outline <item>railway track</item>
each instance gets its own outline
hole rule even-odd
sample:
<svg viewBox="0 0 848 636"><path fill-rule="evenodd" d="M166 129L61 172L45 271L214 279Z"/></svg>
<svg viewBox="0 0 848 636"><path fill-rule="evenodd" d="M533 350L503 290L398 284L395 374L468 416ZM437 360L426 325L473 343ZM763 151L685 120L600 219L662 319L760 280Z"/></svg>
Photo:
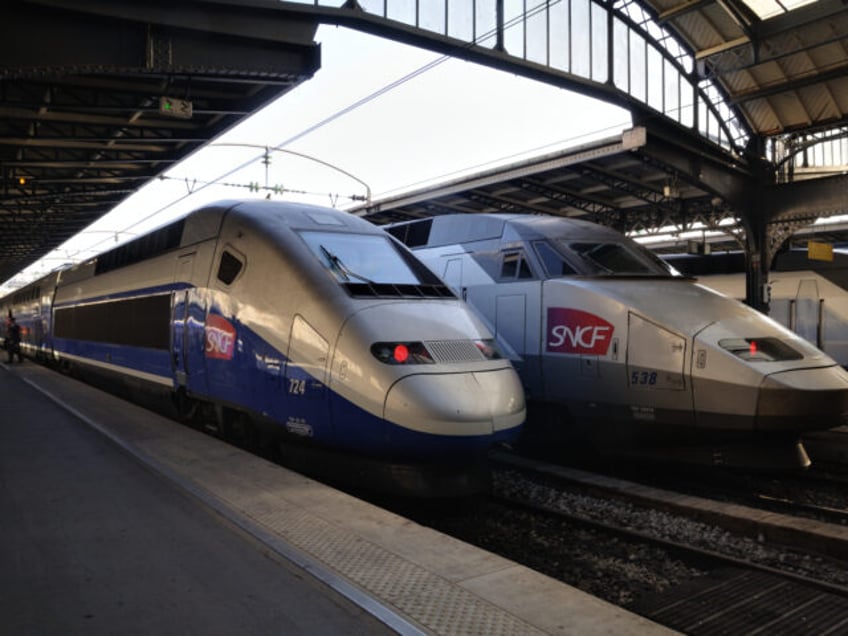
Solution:
<svg viewBox="0 0 848 636"><path fill-rule="evenodd" d="M848 522L848 475L841 473L813 471L803 473L772 475L739 471L725 471L719 470L697 473L670 469L662 473L654 474L641 473L629 475L634 481L677 492L745 506L791 516L813 519L820 522L846 526Z"/></svg>
<svg viewBox="0 0 848 636"><path fill-rule="evenodd" d="M473 503L461 502L455 506L428 506L394 510L409 518L523 564L677 630L690 634L826 634L848 629L848 574L843 562L780 546L772 547L757 538L739 536L703 522L659 510L648 503L646 491L637 486L635 496L629 500L621 493L604 489L604 477L586 475L578 482L565 480L560 466L547 473L541 466L512 461L497 470L493 497Z"/></svg>
<svg viewBox="0 0 848 636"><path fill-rule="evenodd" d="M820 501L807 501L797 493L809 493L810 485L796 482L789 488L781 487L782 480L773 480L777 486L771 489L762 487L766 482L752 482L736 476L732 489L718 479L718 473L692 481L681 475L674 475L673 480L653 478L649 483L631 481L550 464L502 452L492 457L497 470L517 470L532 480L548 480L554 491L578 488L591 495L628 502L654 510L684 516L758 541L779 546L788 545L848 562L848 514L845 489L840 484L833 486L832 496Z"/></svg>
<svg viewBox="0 0 848 636"><path fill-rule="evenodd" d="M845 574L848 540L844 510L826 510L821 506L769 500L770 508L783 507L782 522L796 521L800 510L827 521L801 522L791 538L782 532L773 537L760 526L764 515L761 509L745 509L735 503L707 505L710 515L691 496L666 493L674 502L652 495L654 489L633 483L622 483L603 477L503 455L495 461L535 480L539 476L548 500L568 509L567 516L579 515L584 523L597 524L606 535L652 545L667 554L669 559L695 564L703 571L687 578L679 577L673 585L642 592L621 605L663 624L689 634L759 634L815 634L844 633L848 628L848 578ZM571 502L564 504L557 493L575 489L605 500L614 499L627 505L619 516L602 506L599 520L590 518ZM711 522L700 531L669 530L679 522L668 519L679 514ZM716 525L742 535L732 540L720 535L704 542L700 540L715 530ZM508 496L526 507L534 498L519 492ZM506 474L500 487L511 488L517 477ZM598 538L598 547L608 543L604 536ZM840 558L820 558L823 551ZM672 517L665 517L662 510L674 510ZM728 510L726 516L714 508ZM644 516L657 523L643 522Z"/></svg>
<svg viewBox="0 0 848 636"><path fill-rule="evenodd" d="M617 542L649 544L671 559L698 569L701 573L656 591L644 592L623 605L631 610L666 626L690 634L817 634L836 633L848 627L848 587L825 582L809 576L789 572L681 542L657 537L634 528L627 528L601 521L592 521L530 502L507 498L499 500L502 504L515 507L534 515L550 516L564 524L577 524L595 531L602 545L612 539Z"/></svg>
<svg viewBox="0 0 848 636"><path fill-rule="evenodd" d="M717 467L703 467L668 464L659 468L636 463L598 469L604 474L612 474L626 480L663 489L724 502L729 502L791 516L808 518L827 523L848 526L848 462L831 460L815 462L810 469L791 472L750 471ZM831 434L832 448L837 454L846 451L841 445L848 444L848 434ZM511 461L505 454L499 461Z"/></svg>
<svg viewBox="0 0 848 636"><path fill-rule="evenodd" d="M815 504L767 494L755 494L750 497L751 502L758 507L788 515L808 518L827 523L848 526L848 508L835 508L824 505Z"/></svg>

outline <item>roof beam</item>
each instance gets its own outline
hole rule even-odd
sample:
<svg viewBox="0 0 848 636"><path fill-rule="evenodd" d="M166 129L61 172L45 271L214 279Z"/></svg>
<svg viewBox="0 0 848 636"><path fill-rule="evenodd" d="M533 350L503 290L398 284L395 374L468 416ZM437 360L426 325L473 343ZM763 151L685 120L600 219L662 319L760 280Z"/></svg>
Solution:
<svg viewBox="0 0 848 636"><path fill-rule="evenodd" d="M727 101L733 104L740 104L798 90L806 87L820 84L824 84L832 80L844 78L846 74L846 68L838 68L830 71L811 75L791 81L781 82L769 87L736 95L728 98Z"/></svg>

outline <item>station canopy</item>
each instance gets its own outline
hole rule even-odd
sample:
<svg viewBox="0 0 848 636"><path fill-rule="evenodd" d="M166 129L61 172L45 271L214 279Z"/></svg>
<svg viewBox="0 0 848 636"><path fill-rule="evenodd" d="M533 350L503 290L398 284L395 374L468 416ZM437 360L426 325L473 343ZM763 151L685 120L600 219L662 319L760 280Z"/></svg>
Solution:
<svg viewBox="0 0 848 636"><path fill-rule="evenodd" d="M639 29L652 34L657 42L673 39L667 50L682 48L701 87L716 93L727 114L747 136L746 146L734 153L641 107L633 109L635 127L618 139L611 139L455 181L377 201L357 211L380 224L444 213L501 211L583 217L627 232L644 234L671 227L677 236L700 231L702 236L719 231L724 235L715 241L718 248L741 249L745 236L731 192L744 199L746 186L771 181L774 185L808 183L813 187L793 189L797 203L780 201L785 217L773 232L778 240L796 231L832 242L847 240L846 224L812 227L815 217L848 214L848 187L837 179L848 172L848 6L841 0L622 0L613 4ZM677 251L684 242L669 234L668 249ZM653 242L652 247L663 250L663 243ZM644 59L636 52L630 59Z"/></svg>
<svg viewBox="0 0 848 636"><path fill-rule="evenodd" d="M320 68L320 47L313 40L318 23L279 18L272 2L245 8L237 4L174 2L165 10L160 3L100 2L96 0L15 0L12 6L4 5L0 22L0 283L4 282L113 209L119 203L230 128L311 77Z"/></svg>
<svg viewBox="0 0 848 636"><path fill-rule="evenodd" d="M319 22L343 24L341 17L364 15L380 2L278 2L271 0L230 3L208 0L138 3L101 0L15 0L14 9L7 7L0 25L0 280L5 281L114 208L117 204L259 108L311 77L320 65L320 51L313 38ZM752 154L783 152L772 158L790 179L818 174L795 160L802 152L806 160L822 140L845 139L848 128L848 6L841 0L620 0L598 3L626 13L635 27L659 40L672 37L694 63L694 73L719 93L720 100L751 136L747 143ZM680 180L679 160L636 150L625 155L606 155L581 167L571 164L540 175L548 188L531 182L489 185L472 200L454 191L449 206L471 211L504 207L505 188L520 187L522 207L528 211L555 209L570 215L594 215L622 228L667 222L682 211L706 217L727 207L710 185ZM648 147L662 136L662 115L655 120L634 122L647 129ZM693 130L682 160L691 163L705 148ZM626 214L639 214L627 223Z"/></svg>

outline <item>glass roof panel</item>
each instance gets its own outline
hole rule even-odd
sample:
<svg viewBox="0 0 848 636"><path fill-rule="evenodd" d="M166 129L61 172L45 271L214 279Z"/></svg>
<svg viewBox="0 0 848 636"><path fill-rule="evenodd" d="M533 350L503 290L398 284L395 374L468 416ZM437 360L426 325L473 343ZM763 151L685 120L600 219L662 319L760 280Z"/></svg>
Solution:
<svg viewBox="0 0 848 636"><path fill-rule="evenodd" d="M786 13L801 6L815 2L817 0L743 0L748 7L757 14L760 19L766 19L784 13Z"/></svg>

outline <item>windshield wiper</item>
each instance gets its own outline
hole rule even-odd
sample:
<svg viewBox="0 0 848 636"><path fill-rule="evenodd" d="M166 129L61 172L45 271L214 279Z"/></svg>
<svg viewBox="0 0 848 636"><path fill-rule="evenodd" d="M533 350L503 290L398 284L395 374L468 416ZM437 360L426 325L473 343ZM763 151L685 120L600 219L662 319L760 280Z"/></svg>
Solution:
<svg viewBox="0 0 848 636"><path fill-rule="evenodd" d="M343 277L345 281L350 281L352 277L368 284L375 284L375 282L359 274L348 268L338 256L331 252L325 247L323 245L319 245L320 248L325 257L328 261L332 270L337 272Z"/></svg>

